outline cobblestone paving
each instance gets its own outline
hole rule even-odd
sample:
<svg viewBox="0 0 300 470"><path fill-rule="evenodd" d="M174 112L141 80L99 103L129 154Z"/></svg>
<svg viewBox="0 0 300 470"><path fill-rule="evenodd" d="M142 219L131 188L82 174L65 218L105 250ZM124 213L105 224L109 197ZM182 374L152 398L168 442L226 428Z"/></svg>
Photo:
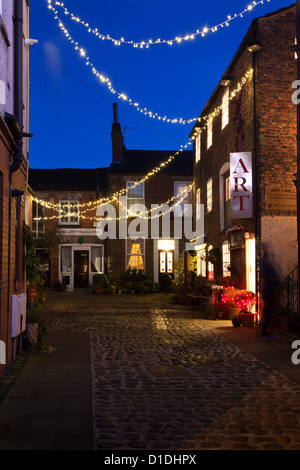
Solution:
<svg viewBox="0 0 300 470"><path fill-rule="evenodd" d="M300 450L300 387L212 331L195 310L180 306L167 305L154 299L161 300L159 296L141 296L136 298L117 296L67 296L60 314L47 315L50 330L90 331L92 360L94 407L94 425L96 449L127 450L139 449L150 450L211 449L240 450Z"/></svg>

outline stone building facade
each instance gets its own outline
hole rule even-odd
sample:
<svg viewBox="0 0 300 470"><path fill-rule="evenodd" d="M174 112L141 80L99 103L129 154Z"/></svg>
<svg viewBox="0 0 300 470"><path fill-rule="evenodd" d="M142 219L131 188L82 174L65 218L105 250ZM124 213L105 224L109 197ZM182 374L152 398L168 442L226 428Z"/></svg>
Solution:
<svg viewBox="0 0 300 470"><path fill-rule="evenodd" d="M235 55L200 115L190 135L194 140L194 202L204 204L205 241L197 246L198 264L198 274L217 280L226 277L236 277L241 287L259 293L260 278L259 269L262 246L267 243L283 279L297 264L296 188L293 181L296 170L296 107L292 101L292 84L296 78L296 64L294 48L296 29L295 5L253 20Z"/></svg>

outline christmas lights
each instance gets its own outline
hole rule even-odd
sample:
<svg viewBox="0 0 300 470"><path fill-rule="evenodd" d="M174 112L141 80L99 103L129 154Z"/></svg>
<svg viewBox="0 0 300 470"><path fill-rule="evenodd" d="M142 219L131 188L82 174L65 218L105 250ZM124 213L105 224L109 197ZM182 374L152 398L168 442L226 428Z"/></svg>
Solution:
<svg viewBox="0 0 300 470"><path fill-rule="evenodd" d="M160 165L149 171L147 175L133 184L130 189L132 189L144 182L156 174L175 159L176 156L181 155L179 154L191 144L191 140L186 144L181 146L181 148L172 155L165 161L159 164ZM112 196L108 197L104 197L99 199L95 201L90 201L86 203L79 204L79 208L86 208L86 210L93 210L97 206L117 201L119 196L124 195L128 191L126 187L121 190L116 192ZM59 204L51 203L47 201L34 197L33 196L32 200L41 205L47 208L55 210L59 210Z"/></svg>
<svg viewBox="0 0 300 470"><path fill-rule="evenodd" d="M116 94L117 96L131 106L133 106L138 111L152 119L157 119L167 123L176 124L190 124L196 121L206 120L214 117L220 113L224 105L220 105L215 111L205 118L193 118L185 119L181 117L179 118L168 118L170 117L160 115L150 110L146 107L142 108L138 102L131 99L124 93L120 93L113 87L112 82L95 68L87 54L84 48L79 45L72 37L62 21L60 19L57 12L52 4L52 0L47 0L49 9L53 11L55 19L58 20L58 25L70 43L74 45L74 49L79 52L79 56L85 60L87 66L91 68L94 75L100 80L101 84L105 85L112 94ZM237 89L230 93L229 101L238 93L252 71L250 71L243 77L241 82L238 86Z"/></svg>
<svg viewBox="0 0 300 470"><path fill-rule="evenodd" d="M119 46L123 44L131 45L132 47L141 49L146 48L147 50L150 46L157 45L163 45L163 44L171 46L175 44L180 44L183 42L192 41L196 38L203 37L210 33L214 33L225 27L229 26L232 21L238 18L242 18L245 14L250 12L259 5L264 4L264 1L269 2L272 0L261 0L257 1L254 1L240 12L232 15L228 15L226 20L211 27L204 27L195 31L192 34L178 35L170 39L163 39L159 38L155 39L150 39L146 41L139 41L127 40L122 37L118 39L112 37L108 34L103 34L96 28L91 27L90 24L81 19L80 17L70 12L66 6L65 8L64 3L55 0L55 5L61 8L65 15L69 16L73 21L85 27L89 33L94 35L101 40L111 41L115 46ZM47 0L52 7L52 0Z"/></svg>
<svg viewBox="0 0 300 470"><path fill-rule="evenodd" d="M160 212L151 217L151 215L147 216L142 215L138 215L138 218L141 219L146 220L146 219L150 220L164 216L172 211L181 204L192 189L193 185L194 184L190 184L180 199L172 206L164 212ZM58 219L60 218L60 214L46 217L36 217L31 220L38 221L42 221ZM112 218L109 217L104 220L111 221L118 221L124 219L131 219L132 216L125 215L127 216ZM80 217L85 220L90 220L99 221L103 218L98 218L93 216L87 217L89 216L84 216L81 211ZM167 201L161 205L161 206L170 204L175 198L177 196L173 196ZM68 213L68 217L78 217L78 212L74 213ZM158 207L154 207L148 211L150 212L157 211ZM46 203L44 207L47 207ZM40 200L42 202L46 201Z"/></svg>
<svg viewBox="0 0 300 470"><path fill-rule="evenodd" d="M105 85L111 93L117 95L119 100L121 99L131 106L134 106L135 109L141 113L151 118L160 120L168 123L177 124L190 124L196 121L196 118L189 119L177 118L168 118L167 116L163 116L153 112L146 107L142 108L138 102L131 99L124 93L119 92L114 88L110 79L103 74L98 71L94 66L87 54L84 48L79 45L79 43L74 40L67 29L64 24L59 17L57 12L52 5L52 0L47 0L48 2L49 9L53 11L54 15L54 18L58 21L58 25L69 41L74 47L75 51L79 52L79 56L85 60L85 64L91 68L93 74L100 80L101 84Z"/></svg>

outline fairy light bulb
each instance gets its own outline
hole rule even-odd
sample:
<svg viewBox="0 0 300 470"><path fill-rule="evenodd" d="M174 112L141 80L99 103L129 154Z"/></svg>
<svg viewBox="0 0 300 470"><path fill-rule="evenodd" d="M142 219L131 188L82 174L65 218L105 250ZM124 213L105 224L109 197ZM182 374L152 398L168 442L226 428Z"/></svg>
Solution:
<svg viewBox="0 0 300 470"><path fill-rule="evenodd" d="M264 1L269 2L272 0L261 0L256 2L254 1L241 11L232 15L228 15L226 20L211 27L206 27L201 31L198 29L190 34L182 35L177 35L172 38L164 39L159 38L155 39L150 38L148 41L141 41L127 40L123 37L119 39L111 37L109 34L104 34L100 33L98 28L93 28L86 22L73 13L59 1L54 2L55 6L61 8L66 16L68 16L74 21L85 27L89 33L94 35L100 39L103 40L111 41L113 45L119 46L122 44L126 44L131 46L134 48L144 48L148 49L150 46L159 45L173 45L174 42L178 44L184 41L190 41L195 39L195 37L204 37L209 33L217 31L219 27L229 26L232 21L238 18L243 18L244 14L250 12L259 5L263 5ZM53 4L53 0L47 0L49 8L54 10Z"/></svg>

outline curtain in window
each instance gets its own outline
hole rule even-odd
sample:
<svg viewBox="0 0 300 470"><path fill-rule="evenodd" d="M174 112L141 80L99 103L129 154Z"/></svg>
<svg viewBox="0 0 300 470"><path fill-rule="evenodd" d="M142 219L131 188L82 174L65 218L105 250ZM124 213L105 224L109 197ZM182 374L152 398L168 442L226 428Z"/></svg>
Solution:
<svg viewBox="0 0 300 470"><path fill-rule="evenodd" d="M70 268L72 263L71 262L71 247L69 246L62 246L61 249L61 272L68 272L68 268Z"/></svg>
<svg viewBox="0 0 300 470"><path fill-rule="evenodd" d="M143 257L144 253L144 241L143 239L139 239L133 240L128 239L127 242L127 270L128 268L135 269L140 270L140 269L144 270L144 261Z"/></svg>
<svg viewBox="0 0 300 470"><path fill-rule="evenodd" d="M102 257L102 247L92 247L91 250L91 271L94 273L101 273L103 272Z"/></svg>

